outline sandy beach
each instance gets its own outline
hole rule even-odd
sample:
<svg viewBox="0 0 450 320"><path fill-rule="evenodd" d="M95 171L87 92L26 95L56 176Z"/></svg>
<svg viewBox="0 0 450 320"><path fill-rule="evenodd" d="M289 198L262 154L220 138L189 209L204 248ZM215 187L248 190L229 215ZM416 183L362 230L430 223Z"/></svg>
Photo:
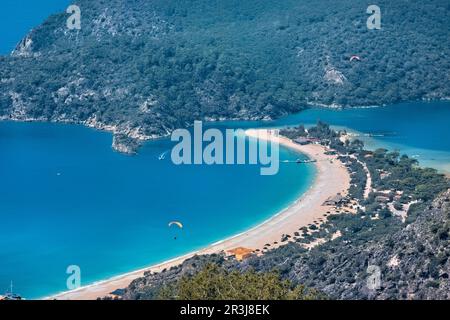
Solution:
<svg viewBox="0 0 450 320"><path fill-rule="evenodd" d="M273 137L268 130L247 130L246 134L253 137L257 136L261 139L279 139L279 144L305 154L311 159L316 160L314 164L317 169L317 174L314 182L308 191L287 208L261 224L243 233L213 244L201 250L155 265L119 276L71 291L65 292L48 298L50 299L71 300L90 300L105 296L117 289L125 288L135 279L143 276L145 271L157 272L180 264L185 260L196 255L216 253L233 249L239 247L262 250L268 242L274 248L273 242L280 242L282 236L287 234L292 235L301 228L322 218L332 208L322 205L328 198L340 193L345 196L350 185L350 176L344 165L333 155L325 155L326 148L318 144L300 145L284 137Z"/></svg>

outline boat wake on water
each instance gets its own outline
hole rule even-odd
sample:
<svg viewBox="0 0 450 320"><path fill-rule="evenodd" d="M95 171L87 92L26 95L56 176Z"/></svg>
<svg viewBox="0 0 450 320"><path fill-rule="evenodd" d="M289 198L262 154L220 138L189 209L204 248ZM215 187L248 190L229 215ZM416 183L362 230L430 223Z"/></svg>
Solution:
<svg viewBox="0 0 450 320"><path fill-rule="evenodd" d="M161 154L160 155L158 159L161 160L165 160L166 156L169 151L166 151Z"/></svg>

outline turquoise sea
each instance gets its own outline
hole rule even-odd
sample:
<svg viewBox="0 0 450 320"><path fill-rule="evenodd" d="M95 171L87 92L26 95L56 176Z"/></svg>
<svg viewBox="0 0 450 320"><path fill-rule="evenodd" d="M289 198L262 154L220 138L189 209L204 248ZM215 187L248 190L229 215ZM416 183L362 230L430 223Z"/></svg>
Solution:
<svg viewBox="0 0 450 320"><path fill-rule="evenodd" d="M315 170L312 165L302 166L282 162L279 174L274 176L260 176L258 166L174 166L169 159L158 160L159 155L171 148L172 143L166 139L147 143L136 157L127 156L111 151L111 135L80 126L59 124L0 122L0 178L0 288L5 290L12 279L18 292L29 298L35 298L65 290L66 266L79 265L82 272L82 284L86 284L156 263L194 250L241 232L264 221L285 207L308 189L314 178ZM341 111L315 108L271 122L237 122L212 124L221 128L234 127L279 127L302 123L311 124L321 120L341 128L349 128L356 132L370 134L376 137L363 137L370 146L396 149L415 157L426 164L444 170L450 166L450 128L447 124L450 114L450 102L428 102L424 103L406 103L387 107L350 109ZM183 231L166 227L170 220L180 220L186 225ZM282 148L281 159L297 159L299 155Z"/></svg>
<svg viewBox="0 0 450 320"><path fill-rule="evenodd" d="M111 135L82 127L53 124L0 122L0 295L13 280L16 291L27 298L36 298L66 290L66 268L70 265L80 265L83 285L178 256L240 232L263 221L289 204L308 188L314 176L314 166L282 165L279 176L261 177L257 166L191 166L175 167L169 160L159 161L158 156L172 147L169 141L148 142L137 157L125 156L111 151ZM3 0L0 14L0 51L2 55L9 54L23 37L50 14L64 11L71 0ZM182 232L166 227L170 220L180 220L186 225ZM284 149L280 151L283 159L295 159L300 156Z"/></svg>
<svg viewBox="0 0 450 320"><path fill-rule="evenodd" d="M399 104L379 107L338 109L320 108L311 108L302 112L273 121L257 124L258 127L284 127L296 125L301 123L307 126L314 125L320 120L330 124L337 129L345 129L355 134L357 138L363 140L368 149L383 148L391 150L397 150L401 153L406 154L419 160L421 165L435 168L446 173L450 173L450 101L433 101L431 102L407 102ZM248 122L239 122L242 127L254 127L256 123Z"/></svg>
<svg viewBox="0 0 450 320"><path fill-rule="evenodd" d="M346 128L361 135L357 137L364 141L368 149L383 148L391 150L397 150L401 153L416 158L422 166L428 166L450 174L450 101L434 101L432 102L407 102L395 105L379 107L337 110L318 108L309 109L304 112L278 120L274 124L281 125L302 123L313 124L320 120L331 124L337 128Z"/></svg>
<svg viewBox="0 0 450 320"><path fill-rule="evenodd" d="M51 14L64 11L72 1L70 0L2 0L0 7L0 55L6 55L10 53L21 39L33 28L41 23Z"/></svg>
<svg viewBox="0 0 450 320"><path fill-rule="evenodd" d="M258 165L208 166L174 166L169 157L159 161L159 155L172 148L172 143L167 140L149 142L137 156L127 156L112 151L110 134L79 126L44 123L24 123L0 122L0 222L0 289L6 290L12 279L16 290L27 298L36 298L66 290L66 268L70 265L79 265L82 273L82 284L86 284L156 263L187 253L243 231L262 222L289 205L310 186L315 174L314 166L281 162L279 174L272 176L261 176ZM282 160L295 160L300 156L283 148L280 153ZM167 223L173 220L183 221L184 229L169 228Z"/></svg>

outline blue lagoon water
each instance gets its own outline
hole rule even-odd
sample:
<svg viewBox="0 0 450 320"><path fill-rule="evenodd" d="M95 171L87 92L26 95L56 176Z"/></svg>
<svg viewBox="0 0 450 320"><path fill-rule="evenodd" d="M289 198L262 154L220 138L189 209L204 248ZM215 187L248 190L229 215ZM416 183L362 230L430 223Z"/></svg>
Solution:
<svg viewBox="0 0 450 320"><path fill-rule="evenodd" d="M356 133L363 134L357 138L364 141L368 149L385 148L392 150L396 150L415 158L423 165L435 168L443 172L450 173L450 101L435 101L433 102L411 102L388 106L368 108L362 108L338 110L321 108L315 108L268 123L263 126L286 126L302 124L309 125L314 124L320 120L330 124L337 128L345 128Z"/></svg>
<svg viewBox="0 0 450 320"><path fill-rule="evenodd" d="M77 265L81 267L83 285L146 266L192 251L241 232L262 222L285 207L308 189L314 178L315 170L313 165L303 166L281 162L280 173L274 176L260 176L260 166L174 166L169 158L158 160L159 155L170 149L173 144L167 140L154 141L146 144L137 156L127 156L111 151L111 134L78 126L61 124L0 122L0 290L5 290L12 279L18 292L29 298L35 298L66 290L66 266ZM450 172L450 102L432 102L427 103L408 103L386 107L344 110L340 111L316 108L272 122L215 123L220 127L276 127L300 124L312 124L320 120L361 133L370 133L378 136L364 139L369 146L396 149L416 157L422 163ZM166 227L170 220L180 220L186 225L183 231ZM281 149L281 160L296 159L300 156L286 149Z"/></svg>
<svg viewBox="0 0 450 320"><path fill-rule="evenodd" d="M241 232L262 222L291 203L310 186L315 174L315 166L282 163L278 174L274 176L260 176L260 166L251 165L217 166L173 165L169 156L164 160L158 160L159 155L173 147L168 139L147 143L137 156L127 156L112 151L110 134L79 126L44 123L24 123L0 122L0 290L6 291L10 281L14 281L16 290L27 298L36 298L66 290L66 267L77 264L81 269L83 285L137 269L181 255ZM281 159L296 160L300 155L282 148ZM185 226L182 231L166 226L170 220L181 220Z"/></svg>

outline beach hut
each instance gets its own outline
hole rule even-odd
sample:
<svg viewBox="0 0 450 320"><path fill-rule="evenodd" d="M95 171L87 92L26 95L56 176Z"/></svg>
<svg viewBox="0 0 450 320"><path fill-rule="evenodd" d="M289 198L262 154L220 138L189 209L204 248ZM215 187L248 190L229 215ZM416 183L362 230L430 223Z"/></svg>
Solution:
<svg viewBox="0 0 450 320"><path fill-rule="evenodd" d="M251 256L254 250L252 249L241 247L237 247L226 252L231 256L233 256L237 259L235 260L241 261Z"/></svg>

